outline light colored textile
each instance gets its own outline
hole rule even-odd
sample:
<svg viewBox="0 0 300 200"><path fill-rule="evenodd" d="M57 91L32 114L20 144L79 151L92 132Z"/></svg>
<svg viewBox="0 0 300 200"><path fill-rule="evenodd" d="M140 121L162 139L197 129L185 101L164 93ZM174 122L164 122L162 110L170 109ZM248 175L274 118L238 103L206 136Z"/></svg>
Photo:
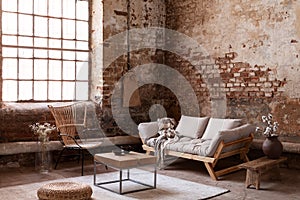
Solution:
<svg viewBox="0 0 300 200"><path fill-rule="evenodd" d="M233 129L220 131L214 136L210 143L210 146L207 148L206 153L207 156L213 156L213 155L215 152L218 144L223 140L225 143L234 141L247 137L252 133L254 133L255 129L255 128L253 125L249 124L245 124L243 125ZM240 147L244 144L237 144L239 145L231 146L229 147L222 150L226 152Z"/></svg>
<svg viewBox="0 0 300 200"><path fill-rule="evenodd" d="M254 126L249 124L246 124L239 127L229 130L225 130L217 132L213 138L213 139L208 140L198 139L193 139L189 137L181 136L179 138L176 142L167 144L164 149L180 152L194 154L202 156L206 156L211 157L213 156L219 143L223 140L225 141L223 142L229 142L244 138L249 136L249 135L255 131L255 127ZM239 145L232 146L224 149L224 151L229 151L240 147L244 144L237 144ZM154 147L154 140L156 140L156 138L151 138L151 139L147 141L147 145L150 146Z"/></svg>
<svg viewBox="0 0 300 200"><path fill-rule="evenodd" d="M78 182L90 185L92 188L93 192L91 200L136 200L140 199L147 200L161 199L166 200L181 200L209 199L230 191L227 189L203 184L167 176L161 174L157 174L157 184L156 189L130 193L125 195L120 195L114 192L102 189L93 184L93 175L58 179L44 182L40 181L41 182L27 184L0 188L0 199L7 200L37 200L37 191L41 186L52 182L71 181ZM147 171L134 168L130 170L130 178L140 181L146 184L153 184L153 175ZM119 177L119 172L112 172L108 173L103 173L97 174L96 182L100 181L107 182ZM142 189L146 186L130 181L124 181L123 184L122 191L125 192L134 189ZM119 182L104 185L114 191L118 191L119 187ZM122 176L126 176L127 171L124 171Z"/></svg>
<svg viewBox="0 0 300 200"><path fill-rule="evenodd" d="M139 134L143 142L150 138L154 136L158 133L159 128L158 127L158 123L156 122L146 122L144 123L140 123L138 126L138 128Z"/></svg>
<svg viewBox="0 0 300 200"><path fill-rule="evenodd" d="M213 137L220 131L235 128L241 125L241 119L224 119L214 118L210 118L208 122L207 126L204 133L202 137L203 140L209 140L213 139Z"/></svg>
<svg viewBox="0 0 300 200"><path fill-rule="evenodd" d="M193 138L197 138L201 137L206 127L209 117L194 117L182 115L177 127L176 126L176 131L177 131L179 135L188 137Z"/></svg>

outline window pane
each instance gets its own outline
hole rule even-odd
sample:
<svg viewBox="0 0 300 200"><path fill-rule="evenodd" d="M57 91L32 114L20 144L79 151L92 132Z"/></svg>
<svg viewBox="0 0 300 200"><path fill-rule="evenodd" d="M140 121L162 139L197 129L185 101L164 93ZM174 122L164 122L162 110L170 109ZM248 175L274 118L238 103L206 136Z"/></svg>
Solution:
<svg viewBox="0 0 300 200"><path fill-rule="evenodd" d="M47 82L45 81L35 81L34 84L34 99L37 100L47 100Z"/></svg>
<svg viewBox="0 0 300 200"><path fill-rule="evenodd" d="M86 62L77 62L76 64L77 70L76 69L77 73L76 78L78 80L88 80L88 63Z"/></svg>
<svg viewBox="0 0 300 200"><path fill-rule="evenodd" d="M3 48L2 56L5 57L17 57L17 48Z"/></svg>
<svg viewBox="0 0 300 200"><path fill-rule="evenodd" d="M63 100L73 100L75 95L74 93L75 87L75 83L73 82L63 82Z"/></svg>
<svg viewBox="0 0 300 200"><path fill-rule="evenodd" d="M77 82L76 85L76 99L79 100L84 100L88 99L88 82Z"/></svg>
<svg viewBox="0 0 300 200"><path fill-rule="evenodd" d="M33 23L32 19L33 20L32 16L28 15L24 15L20 14L19 17L19 34L22 35L27 35L32 36L33 34L32 23Z"/></svg>
<svg viewBox="0 0 300 200"><path fill-rule="evenodd" d="M2 35L2 44L5 45L17 45L17 37L15 36L10 36Z"/></svg>
<svg viewBox="0 0 300 200"><path fill-rule="evenodd" d="M50 60L49 63L49 79L52 80L61 80L61 61Z"/></svg>
<svg viewBox="0 0 300 200"><path fill-rule="evenodd" d="M61 51L55 50L49 50L49 58L60 59L61 57Z"/></svg>
<svg viewBox="0 0 300 200"><path fill-rule="evenodd" d="M47 47L47 39L39 38L34 38L34 46L37 47Z"/></svg>
<svg viewBox="0 0 300 200"><path fill-rule="evenodd" d="M61 82L57 81L50 81L49 84L49 99L52 100L61 100Z"/></svg>
<svg viewBox="0 0 300 200"><path fill-rule="evenodd" d="M33 86L32 85L32 81L20 81L19 86L19 100L28 100L33 99L32 90Z"/></svg>
<svg viewBox="0 0 300 200"><path fill-rule="evenodd" d="M6 11L12 11L16 12L17 10L17 0L2 0L2 9Z"/></svg>
<svg viewBox="0 0 300 200"><path fill-rule="evenodd" d="M37 14L47 16L47 0L34 0L34 13Z"/></svg>
<svg viewBox="0 0 300 200"><path fill-rule="evenodd" d="M75 39L75 20L63 20L63 38L71 39Z"/></svg>
<svg viewBox="0 0 300 200"><path fill-rule="evenodd" d="M75 41L65 40L63 40L63 48L66 49L75 49Z"/></svg>
<svg viewBox="0 0 300 200"><path fill-rule="evenodd" d="M68 60L75 60L75 52L71 51L63 51L63 59Z"/></svg>
<svg viewBox="0 0 300 200"><path fill-rule="evenodd" d="M24 58L33 58L33 50L32 49L20 48L19 49L19 57Z"/></svg>
<svg viewBox="0 0 300 200"><path fill-rule="evenodd" d="M4 79L17 79L17 59L3 59L3 68L2 75Z"/></svg>
<svg viewBox="0 0 300 200"><path fill-rule="evenodd" d="M34 29L34 35L37 36L41 36L46 37L48 36L47 32L48 32L47 24L48 26L47 18L45 17L35 17L34 20L35 20Z"/></svg>
<svg viewBox="0 0 300 200"><path fill-rule="evenodd" d="M5 81L4 79L3 84L3 97L2 95L3 101L16 101L17 97L17 81Z"/></svg>
<svg viewBox="0 0 300 200"><path fill-rule="evenodd" d="M60 17L61 17L61 1L59 0L52 0L48 1L49 3L49 16Z"/></svg>
<svg viewBox="0 0 300 200"><path fill-rule="evenodd" d="M38 58L47 58L48 56L48 51L47 50L35 49L34 52L35 57Z"/></svg>
<svg viewBox="0 0 300 200"><path fill-rule="evenodd" d="M30 14L34 13L32 11L33 6L33 2L32 1L34 0L19 0L19 12L26 13L30 13Z"/></svg>
<svg viewBox="0 0 300 200"><path fill-rule="evenodd" d="M3 34L16 34L17 32L17 15L13 13L7 13L3 12L2 15L2 30Z"/></svg>
<svg viewBox="0 0 300 200"><path fill-rule="evenodd" d="M57 39L49 39L49 47L52 48L61 48L61 40Z"/></svg>
<svg viewBox="0 0 300 200"><path fill-rule="evenodd" d="M34 79L40 80L44 80L47 79L47 60L35 60L34 63Z"/></svg>
<svg viewBox="0 0 300 200"><path fill-rule="evenodd" d="M60 38L61 38L61 20L57 19L52 19L51 17L49 20L49 37Z"/></svg>
<svg viewBox="0 0 300 200"><path fill-rule="evenodd" d="M64 61L63 64L63 79L66 80L75 80L75 61Z"/></svg>
<svg viewBox="0 0 300 200"><path fill-rule="evenodd" d="M79 49L84 50L88 50L88 42L83 42L77 41L76 44L76 48Z"/></svg>
<svg viewBox="0 0 300 200"><path fill-rule="evenodd" d="M76 55L77 60L84 61L88 61L88 55L90 55L86 52L77 52Z"/></svg>
<svg viewBox="0 0 300 200"><path fill-rule="evenodd" d="M73 0L64 0L63 3L63 17L68 18L76 18L74 17L75 15L75 1Z"/></svg>
<svg viewBox="0 0 300 200"><path fill-rule="evenodd" d="M33 45L33 38L31 37L24 37L20 36L18 37L19 43L19 45L22 46L28 46L32 47Z"/></svg>
<svg viewBox="0 0 300 200"><path fill-rule="evenodd" d="M86 1L76 1L76 13L77 15L76 17L77 19L86 20L87 22L88 18L88 2Z"/></svg>
<svg viewBox="0 0 300 200"><path fill-rule="evenodd" d="M80 40L88 40L88 24L87 22L77 21L76 24L76 38Z"/></svg>
<svg viewBox="0 0 300 200"><path fill-rule="evenodd" d="M31 59L20 59L19 62L19 78L22 79L32 79L33 77L33 63Z"/></svg>

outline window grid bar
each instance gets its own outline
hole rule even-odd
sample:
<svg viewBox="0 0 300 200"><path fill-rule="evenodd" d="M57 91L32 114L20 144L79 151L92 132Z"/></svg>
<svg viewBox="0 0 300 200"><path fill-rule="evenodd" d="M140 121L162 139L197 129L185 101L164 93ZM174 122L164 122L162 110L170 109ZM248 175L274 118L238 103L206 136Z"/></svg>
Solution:
<svg viewBox="0 0 300 200"><path fill-rule="evenodd" d="M35 55L35 52L33 51L32 71L32 87L31 91L32 95L32 99L34 99L34 89L35 87L34 88L35 83L34 78L35 72L34 68L35 70L35 57L34 59ZM33 19L32 31L33 35L32 37L33 41L33 46L35 46L34 34L35 20L35 16L33 15L32 19ZM32 7L33 6L32 10L34 14L34 11L35 0L31 1L33 2L32 5L33 3Z"/></svg>
<svg viewBox="0 0 300 200"><path fill-rule="evenodd" d="M20 91L19 87L20 89L19 83L20 85L19 76L19 71L20 63L19 50L17 50L17 100L21 99L20 98ZM17 13L17 34L19 34L19 16ZM17 0L17 10L19 10L19 0ZM17 44L19 44L19 37L17 37Z"/></svg>
<svg viewBox="0 0 300 200"><path fill-rule="evenodd" d="M75 39L61 38L50 37L36 36L27 35L15 34L10 34L4 33L1 35L8 36L17 36L26 37L30 37L34 39L34 38L45 39L53 39L60 40L62 39L68 41L73 41L84 42L88 42L88 40L84 40L80 39L76 40Z"/></svg>
<svg viewBox="0 0 300 200"><path fill-rule="evenodd" d="M75 17L73 18L60 17L50 16L42 15L34 14L34 13L32 14L19 12L9 11L3 11L5 10L1 11L4 13L19 14L26 15L30 16L43 17L51 19L69 20L74 20L84 22L88 22L88 20L79 19ZM48 11L47 11L48 13L50 12Z"/></svg>

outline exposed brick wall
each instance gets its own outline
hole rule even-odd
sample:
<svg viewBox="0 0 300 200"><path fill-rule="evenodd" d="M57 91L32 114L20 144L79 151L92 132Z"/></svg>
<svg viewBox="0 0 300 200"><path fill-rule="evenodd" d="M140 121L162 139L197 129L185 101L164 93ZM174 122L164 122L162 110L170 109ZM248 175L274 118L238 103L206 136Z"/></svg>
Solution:
<svg viewBox="0 0 300 200"><path fill-rule="evenodd" d="M51 114L46 104L41 104L25 103L23 104L7 104L0 109L0 117L1 121L0 126L0 142L28 141L37 140L37 137L33 133L29 127L29 125L37 122L41 123L48 122L55 125L54 119ZM58 139L56 134L52 134L50 138L54 140Z"/></svg>
<svg viewBox="0 0 300 200"><path fill-rule="evenodd" d="M300 34L298 30L299 4L294 2L280 1L276 3L268 1L253 1L243 2L236 0L223 2L204 0L200 1L190 0L180 0L176 1L166 1L166 27L175 30L192 38L208 52L214 62L199 65L193 58L194 54L187 55L185 59L180 59L178 55L165 54L166 64L175 68L187 78L194 89L201 107L201 115L217 115L218 113L214 111L219 102L226 101L226 108L225 117L240 118L257 125L261 124L261 116L271 112L280 125L280 136L291 136L299 135L300 118L296 111L300 109L299 96L299 68L300 63L297 52L299 48L298 42ZM179 44L182 49L190 48L189 44ZM185 60L192 60L194 63L189 63Z"/></svg>

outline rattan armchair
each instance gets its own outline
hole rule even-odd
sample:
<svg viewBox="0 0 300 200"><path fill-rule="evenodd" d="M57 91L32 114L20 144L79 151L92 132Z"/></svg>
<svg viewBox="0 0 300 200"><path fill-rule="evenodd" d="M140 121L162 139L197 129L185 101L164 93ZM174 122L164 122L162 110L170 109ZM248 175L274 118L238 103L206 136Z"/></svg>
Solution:
<svg viewBox="0 0 300 200"><path fill-rule="evenodd" d="M63 147L55 164L55 170L65 150L77 150L80 152L76 155L81 159L81 176L84 172L84 156L86 152L93 154L100 150L104 136L100 130L96 128L92 128L87 125L88 120L87 119L88 114L87 111L87 102L78 102L67 105L63 105L59 106L47 105L54 118ZM91 134L93 138L90 138Z"/></svg>

